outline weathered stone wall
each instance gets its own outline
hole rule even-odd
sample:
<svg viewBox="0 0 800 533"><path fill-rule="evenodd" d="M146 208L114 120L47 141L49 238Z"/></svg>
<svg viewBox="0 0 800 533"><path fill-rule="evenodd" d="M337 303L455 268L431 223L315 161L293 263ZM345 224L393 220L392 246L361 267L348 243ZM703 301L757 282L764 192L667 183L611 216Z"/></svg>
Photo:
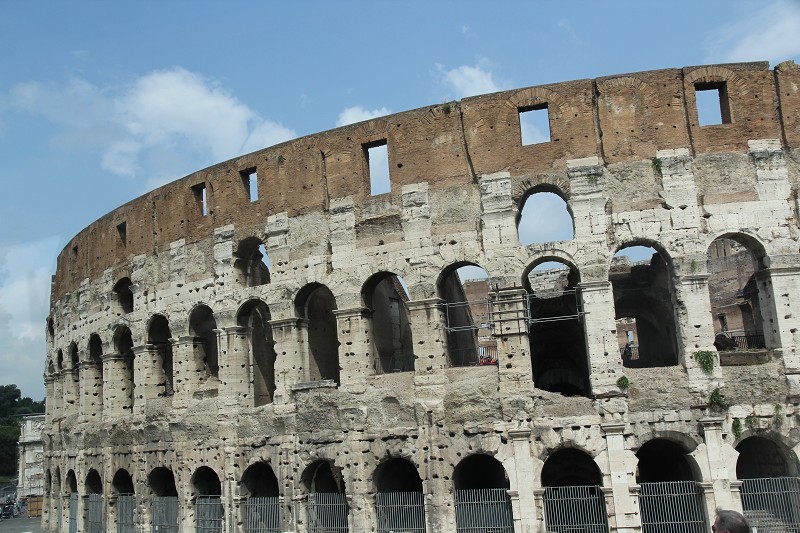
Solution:
<svg viewBox="0 0 800 533"><path fill-rule="evenodd" d="M60 254L53 284L48 335L46 465L51 499L43 520L49 530L56 528L57 495L68 495L72 478L80 495L90 492L86 480L99 474L106 503L114 503L116 473L124 469L134 482L140 524L150 524L151 471L166 467L174 474L184 531L192 531L196 471L208 466L220 479L226 531L241 531L244 470L265 461L278 479L283 530L307 531L308 469L320 460L332 464L346 487L351 531L376 531L377 469L389 459L406 459L420 476L428 531L455 531L454 476L466 459L483 454L503 465L517 532L537 532L544 522L541 472L547 459L566 447L580 449L600 469L609 525L613 531L639 531L636 451L655 438L678 443L706 494L707 507L742 507L736 488L737 445L748 437L769 435L795 464L800 368L798 346L800 275L796 189L800 182L800 68L787 62L770 71L766 62L662 70L507 91L414 110L302 138L218 164L160 188L113 211L77 235ZM678 364L655 368L623 368L618 345L610 270L612 257L622 246L653 245L665 262ZM748 366L719 366L705 373L692 353L715 348L705 255L712 242L725 235L750 249L763 266L757 275L768 357ZM588 391L584 396L566 396L538 388L532 373L537 351L525 301L528 275L537 264L556 259L576 272ZM468 263L488 271L497 366L453 366L440 287L443 274ZM373 288L393 274L407 282L410 300L404 303L413 344L414 371L381 373L373 333ZM554 191L566 201L574 222L574 239L520 246L516 228L524 200L537 191ZM720 125L698 126L694 90L710 85L723 87L730 120ZM371 196L366 148L382 141L388 145L391 193ZM551 141L523 147L520 136L520 111L547 105ZM241 270L248 238L264 243L269 259L269 283L253 284ZM201 338L189 323L199 305L212 309L214 325ZM133 310L126 311L113 287L124 277L132 280ZM322 316L335 316L337 342L319 346ZM250 202L245 176L256 170L260 198ZM254 374L269 370L275 391L263 394ZM207 357L209 341L217 346L218 373ZM725 409L710 402L716 388L728 399ZM92 360L91 335L99 336L102 354ZM319 365L338 356L338 371ZM309 298L323 286L333 297ZM111 531L117 515L110 505L108 526ZM254 342L254 330L271 332ZM751 422L734 432L735 420Z"/></svg>

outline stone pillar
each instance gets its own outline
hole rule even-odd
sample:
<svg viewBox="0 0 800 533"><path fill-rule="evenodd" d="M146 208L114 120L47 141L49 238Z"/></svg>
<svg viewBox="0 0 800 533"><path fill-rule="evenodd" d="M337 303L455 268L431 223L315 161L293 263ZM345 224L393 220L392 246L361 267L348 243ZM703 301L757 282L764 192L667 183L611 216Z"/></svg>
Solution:
<svg viewBox="0 0 800 533"><path fill-rule="evenodd" d="M341 372L341 386L346 388L352 385L362 386L367 377L375 374L375 363L374 342L372 342L372 311L366 308L356 307L358 308L343 309L334 311L337 320L338 334L340 344L339 357Z"/></svg>
<svg viewBox="0 0 800 533"><path fill-rule="evenodd" d="M424 382L426 376L440 375L443 369L448 367L447 346L447 338L445 330L446 319L443 300L435 298L433 299L419 300L406 302L414 341L415 368L415 381L420 380Z"/></svg>
<svg viewBox="0 0 800 533"><path fill-rule="evenodd" d="M606 479L610 479L610 495L616 527L612 527L612 531L623 533L633 533L641 530L641 519L636 497L630 490L630 486L635 480L635 473L637 460L634 454L625 448L624 437L625 422L611 422L600 425L606 441L606 452L608 463L604 470L607 475Z"/></svg>
<svg viewBox="0 0 800 533"><path fill-rule="evenodd" d="M133 389L134 384L131 369L134 361L129 356L116 353L102 355L103 369L103 414L104 418L123 416L131 411L135 391Z"/></svg>
<svg viewBox="0 0 800 533"><path fill-rule="evenodd" d="M164 396L165 392L165 378L161 363L161 357L158 347L152 344L146 344L131 348L134 354L134 386L135 398L133 404L133 413L143 415L147 401Z"/></svg>
<svg viewBox="0 0 800 533"><path fill-rule="evenodd" d="M224 328L219 345L219 366L220 394L223 404L237 407L254 405L253 374L253 359L251 355L250 335L251 331L248 327L235 326Z"/></svg>
<svg viewBox="0 0 800 533"><path fill-rule="evenodd" d="M190 335L188 336L180 336L173 344L174 377L175 391L174 405L179 408L187 406L189 402L204 381L206 369L203 361L198 355L203 343L203 338Z"/></svg>
<svg viewBox="0 0 800 533"><path fill-rule="evenodd" d="M79 412L79 370L73 368L65 369L61 372L63 388L63 412L64 416L77 415Z"/></svg>
<svg viewBox="0 0 800 533"><path fill-rule="evenodd" d="M617 340L613 289L611 283L607 281L581 282L579 286L583 314L582 318L584 333L586 337L586 347L589 367L592 392L595 396L605 396L622 394L616 383L617 379L624 374L624 370Z"/></svg>
<svg viewBox="0 0 800 533"><path fill-rule="evenodd" d="M80 375L80 409L82 417L85 421L96 421L101 418L103 409L103 383L102 366L99 368L94 362L84 361L80 363L81 368Z"/></svg>
<svg viewBox="0 0 800 533"><path fill-rule="evenodd" d="M800 308L800 268L793 266L772 266L767 269L756 273L759 295L759 304L764 322L767 347L772 348L775 354L783 357L789 388L789 395L795 397L800 396L800 331L800 314L795 311Z"/></svg>
<svg viewBox="0 0 800 533"><path fill-rule="evenodd" d="M717 357L713 374L706 374L701 368L693 355L698 350L717 352L713 345L714 339L714 330L712 318L707 274L692 274L678 277L675 281L676 299L680 304L676 314L676 336L684 342L678 344L679 356L687 371L690 391L707 397L714 386L715 381L721 379L722 375Z"/></svg>
<svg viewBox="0 0 800 533"><path fill-rule="evenodd" d="M509 429L508 434L513 446L516 486L514 491L509 491L512 497L513 514L515 523L515 531L522 532L538 532L540 524L536 512L536 503L533 488L539 487L541 477L537 474L532 457L532 452L530 442L531 430L527 428Z"/></svg>
<svg viewBox="0 0 800 533"><path fill-rule="evenodd" d="M700 420L704 438L704 449L708 463L710 476L706 481L710 482L714 495L715 507L742 511L740 498L734 498L729 481L736 480L736 461L739 453L723 439L723 418L709 417ZM714 506L709 511L709 517L714 517Z"/></svg>
<svg viewBox="0 0 800 533"><path fill-rule="evenodd" d="M46 374L44 377L46 391L45 408L45 424L48 425L52 423L53 419L57 417L56 410L57 412L57 400L55 386L57 380L54 374Z"/></svg>
<svg viewBox="0 0 800 533"><path fill-rule="evenodd" d="M506 397L510 394L517 394L531 391L533 387L531 348L528 328L526 299L528 295L524 289L512 288L497 291L491 304L492 308L493 335L497 340L497 353L500 390L502 397Z"/></svg>
<svg viewBox="0 0 800 533"><path fill-rule="evenodd" d="M287 404L292 402L291 392L291 386L299 382L308 381L307 326L307 320L295 318L269 320L275 345L276 359L275 367L276 389L273 399L273 403L280 403Z"/></svg>

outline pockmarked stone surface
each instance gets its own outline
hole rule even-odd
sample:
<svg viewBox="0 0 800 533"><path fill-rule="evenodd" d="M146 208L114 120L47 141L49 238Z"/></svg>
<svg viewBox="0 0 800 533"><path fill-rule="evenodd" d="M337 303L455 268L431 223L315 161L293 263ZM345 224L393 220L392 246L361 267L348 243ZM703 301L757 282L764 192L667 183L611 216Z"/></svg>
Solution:
<svg viewBox="0 0 800 533"><path fill-rule="evenodd" d="M675 491L684 491L686 532L723 506L788 528L791 515L751 503L752 480L797 477L800 439L800 256L797 191L800 184L800 67L789 61L770 70L768 63L711 65L635 73L511 90L421 108L296 139L205 168L123 205L75 235L58 257L47 327L43 529L121 531L467 531L646 531L667 518ZM520 228L547 227L551 214L522 208L546 193L555 193L572 223L572 239L525 243ZM697 98L711 94L718 117L708 122ZM533 141L522 132L532 115L543 120ZM633 245L651 248L644 259L620 257Z"/></svg>

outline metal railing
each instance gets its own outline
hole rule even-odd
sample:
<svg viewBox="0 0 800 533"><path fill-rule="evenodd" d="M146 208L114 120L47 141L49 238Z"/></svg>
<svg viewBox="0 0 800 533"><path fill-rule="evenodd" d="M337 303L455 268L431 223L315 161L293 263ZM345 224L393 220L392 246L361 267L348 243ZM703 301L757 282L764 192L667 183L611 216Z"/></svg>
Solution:
<svg viewBox="0 0 800 533"><path fill-rule="evenodd" d="M546 487L544 494L544 506L546 527L547 531L555 533L573 533L577 532L594 533L608 533L607 512L601 486L569 486L567 487Z"/></svg>
<svg viewBox="0 0 800 533"><path fill-rule="evenodd" d="M195 529L196 533L221 533L223 528L224 512L220 495L203 495L196 497L195 504Z"/></svg>
<svg viewBox="0 0 800 533"><path fill-rule="evenodd" d="M249 497L242 505L244 516L244 533L278 533L280 530L280 501L279 497Z"/></svg>
<svg viewBox="0 0 800 533"><path fill-rule="evenodd" d="M457 533L514 533L513 516L510 499L507 489L474 489L470 490L456 490L455 495L455 508Z"/></svg>
<svg viewBox="0 0 800 533"><path fill-rule="evenodd" d="M763 333L753 333L755 334L735 335L730 336L739 349L762 349L766 348L765 338Z"/></svg>
<svg viewBox="0 0 800 533"><path fill-rule="evenodd" d="M103 513L104 507L102 494L92 493L88 495L87 522L87 533L103 533L104 529L103 518Z"/></svg>
<svg viewBox="0 0 800 533"><path fill-rule="evenodd" d="M77 533L78 504L78 494L74 492L70 494L69 501L69 514L68 521L69 533Z"/></svg>
<svg viewBox="0 0 800 533"><path fill-rule="evenodd" d="M133 494L118 494L116 503L117 533L134 533L135 523L135 502Z"/></svg>
<svg viewBox="0 0 800 533"><path fill-rule="evenodd" d="M152 533L178 533L179 511L179 502L178 497L162 496L154 496L152 504Z"/></svg>
<svg viewBox="0 0 800 533"><path fill-rule="evenodd" d="M424 497L422 492L378 492L376 496L377 526L378 533L425 533Z"/></svg>
<svg viewBox="0 0 800 533"><path fill-rule="evenodd" d="M742 479L741 494L744 513L751 525L753 532L762 533L769 533L800 532L800 479L792 477L780 477L776 478Z"/></svg>
<svg viewBox="0 0 800 533"><path fill-rule="evenodd" d="M349 509L347 503L345 494L337 493L309 493L308 498L307 507L308 533L346 533L349 531L348 520Z"/></svg>
<svg viewBox="0 0 800 533"><path fill-rule="evenodd" d="M581 288L574 288L574 289L535 291L528 295L526 304L529 324L551 322L569 320L583 320L584 312L582 307ZM562 296L572 295L575 300L575 313L566 315L548 316L536 318L532 310L535 306L531 300L543 300L562 297Z"/></svg>
<svg viewBox="0 0 800 533"><path fill-rule="evenodd" d="M445 307L446 321L445 328L447 332L461 331L479 329L492 329L493 325L492 312L492 301L488 299L482 300L455 302L445 302ZM456 324L456 316L465 314L472 318L472 322L468 324ZM473 309L481 311L473 315Z"/></svg>
<svg viewBox="0 0 800 533"><path fill-rule="evenodd" d="M640 495L639 500L642 525L642 533L708 533L709 527L702 487L696 482L690 481L644 483L640 484Z"/></svg>
<svg viewBox="0 0 800 533"><path fill-rule="evenodd" d="M620 348L620 353L624 361L625 360L638 360L640 357L639 350L639 346L627 346Z"/></svg>

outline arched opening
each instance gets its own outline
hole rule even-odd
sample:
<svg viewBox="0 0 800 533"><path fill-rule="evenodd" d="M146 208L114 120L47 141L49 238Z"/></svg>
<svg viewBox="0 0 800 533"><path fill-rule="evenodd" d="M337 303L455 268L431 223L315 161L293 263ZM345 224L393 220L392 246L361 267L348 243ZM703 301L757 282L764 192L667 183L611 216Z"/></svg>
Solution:
<svg viewBox="0 0 800 533"><path fill-rule="evenodd" d="M76 343L72 342L69 348L69 367L65 379L64 386L68 388L68 393L65 397L66 403L65 408L70 408L77 409L80 403L80 364L78 347Z"/></svg>
<svg viewBox="0 0 800 533"><path fill-rule="evenodd" d="M96 334L91 334L89 340L89 348L90 376L91 382L84 380L88 383L89 390L84 393L87 395L87 405L86 414L93 417L102 411L103 405L103 363L102 359L103 351L101 338Z"/></svg>
<svg viewBox="0 0 800 533"><path fill-rule="evenodd" d="M251 287L266 284L270 282L269 260L264 243L258 237L252 237L242 240L234 253L234 266L237 272L237 280L241 285Z"/></svg>
<svg viewBox="0 0 800 533"><path fill-rule="evenodd" d="M488 271L472 263L462 262L451 265L442 271L437 284L438 293L445 305L447 349L450 366L457 367L497 364L497 341L492 335L492 327L490 309Z"/></svg>
<svg viewBox="0 0 800 533"><path fill-rule="evenodd" d="M173 354L171 338L172 336L169 326L168 320L162 315L154 315L150 322L148 330L148 344L152 345L153 349L156 353L156 357L158 361L160 380L159 387L163 389L162 396L171 396L174 394Z"/></svg>
<svg viewBox="0 0 800 533"><path fill-rule="evenodd" d="M756 278L757 272L763 268L763 253L756 255L747 245L749 241L738 235L716 238L711 244L707 252L708 286L715 337L714 344L719 351L766 348L764 320L761 309L760 295Z"/></svg>
<svg viewBox="0 0 800 533"><path fill-rule="evenodd" d="M524 246L531 244L572 240L574 236L574 224L572 212L569 205L561 195L561 191L551 186L539 186L528 191L521 201L521 208L517 225L520 243Z"/></svg>
<svg viewBox="0 0 800 533"><path fill-rule="evenodd" d="M308 529L310 533L322 533L326 531L348 531L348 519L349 509L347 504L344 480L340 468L325 460L318 460L307 467L301 477L301 481L308 494L307 511Z"/></svg>
<svg viewBox="0 0 800 533"><path fill-rule="evenodd" d="M153 531L177 531L178 526L179 506L178 496L175 483L175 479L172 471L164 467L157 467L152 470L148 477L148 485L152 493L152 519Z"/></svg>
<svg viewBox="0 0 800 533"><path fill-rule="evenodd" d="M221 533L224 520L224 514L221 502L221 484L218 476L214 470L206 466L197 468L191 479L195 502L195 524L197 533Z"/></svg>
<svg viewBox="0 0 800 533"><path fill-rule="evenodd" d="M84 521L86 525L87 533L99 533L103 532L104 518L104 506L102 492L102 482L99 474L96 469L91 469L87 475L85 486L87 495L86 506Z"/></svg>
<svg viewBox="0 0 800 533"><path fill-rule="evenodd" d="M279 485L276 475L268 463L262 461L252 465L245 470L240 483L242 496L246 498L242 505L246 532L273 531L280 531L280 514Z"/></svg>
<svg viewBox="0 0 800 533"><path fill-rule="evenodd" d="M636 479L641 488L639 501L642 520L643 532L659 532L676 533L688 531L700 533L707 531L708 518L706 511L704 492L689 461L686 450L679 444L670 440L658 438L644 443L636 453L638 460L638 466Z"/></svg>
<svg viewBox="0 0 800 533"><path fill-rule="evenodd" d="M394 531L425 531L424 499L422 489L422 481L416 468L410 461L400 458L392 458L380 464L373 475L376 493L377 528L379 533L388 533Z"/></svg>
<svg viewBox="0 0 800 533"><path fill-rule="evenodd" d="M541 474L541 484L545 487L544 502L546 529L550 531L608 531L607 514L602 488L602 474L597 464L587 453L575 448L562 448L549 456L545 462Z"/></svg>
<svg viewBox="0 0 800 533"><path fill-rule="evenodd" d="M388 272L382 272L369 277L362 290L362 296L365 307L371 311L371 333L373 349L373 366L376 374L396 372L414 371L413 343L407 304L409 297L406 284L399 276Z"/></svg>
<svg viewBox="0 0 800 533"><path fill-rule="evenodd" d="M121 408L131 410L133 406L135 397L134 390L135 383L133 343L131 331L127 326L120 326L115 330L114 337L114 342L115 350L119 357L120 380L115 392L118 396Z"/></svg>
<svg viewBox="0 0 800 533"><path fill-rule="evenodd" d="M212 311L207 305L200 305L195 307L190 316L189 323L189 333L194 337L193 348L195 361L205 369L206 377L212 377L217 378L219 374L218 353L217 335L215 331L217 328L216 321Z"/></svg>
<svg viewBox="0 0 800 533"><path fill-rule="evenodd" d="M70 469L67 474L66 481L66 489L68 494L69 500L68 520L70 532L77 531L78 516L79 510L79 498L77 486L77 479L74 471Z"/></svg>
<svg viewBox="0 0 800 533"><path fill-rule="evenodd" d="M135 522L134 503L134 498L135 490L133 481L129 472L123 468L116 471L112 480L112 485L116 498L114 502L115 517L117 525L117 531L133 531Z"/></svg>
<svg viewBox="0 0 800 533"><path fill-rule="evenodd" d="M513 516L510 499L508 492L510 485L507 474L501 463L491 456L483 454L475 454L462 459L455 468L453 475L457 532L480 531L487 530L513 533Z"/></svg>
<svg viewBox="0 0 800 533"><path fill-rule="evenodd" d="M649 246L627 245L617 252L612 260L609 276L613 290L618 340L623 366L634 368L647 368L678 365L678 351L675 311L674 282L668 256Z"/></svg>
<svg viewBox="0 0 800 533"><path fill-rule="evenodd" d="M525 282L528 293L529 329L534 384L538 388L568 396L589 396L591 391L586 338L581 296L579 288L580 276L576 269L556 257L536 264L525 276Z"/></svg>
<svg viewBox="0 0 800 533"><path fill-rule="evenodd" d="M113 296L112 298L116 305L118 314L127 314L133 312L134 299L132 289L132 281L127 277L123 277L115 284L112 290Z"/></svg>
<svg viewBox="0 0 800 533"><path fill-rule="evenodd" d="M274 349L275 344L269 322L271 318L267 305L262 300L250 300L243 305L238 314L237 322L240 327L247 328L252 366L252 375L255 406L271 403L276 389L275 376L275 366L277 355Z"/></svg>
<svg viewBox="0 0 800 533"><path fill-rule="evenodd" d="M800 479L798 479L798 462L794 452L782 443L762 436L751 436L741 441L735 448L739 453L736 466L737 478L742 480L741 495L744 513L754 530L763 531L794 531L800 529Z"/></svg>
<svg viewBox="0 0 800 533"><path fill-rule="evenodd" d="M326 286L316 283L305 286L298 294L295 303L299 317L307 319L307 332L309 356L308 366L308 381L333 380L338 386L340 383L339 344L336 317L334 313L337 308L334 296Z"/></svg>
<svg viewBox="0 0 800 533"><path fill-rule="evenodd" d="M64 357L63 352L60 348L57 353L57 361L56 368L59 372L63 370L64 370Z"/></svg>

